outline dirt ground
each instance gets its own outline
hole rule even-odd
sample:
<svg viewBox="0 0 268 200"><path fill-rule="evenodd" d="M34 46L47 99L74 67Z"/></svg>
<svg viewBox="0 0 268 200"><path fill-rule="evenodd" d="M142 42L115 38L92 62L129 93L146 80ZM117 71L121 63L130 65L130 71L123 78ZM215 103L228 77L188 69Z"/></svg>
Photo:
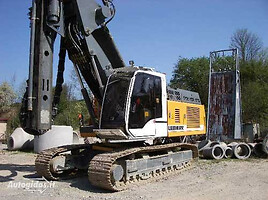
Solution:
<svg viewBox="0 0 268 200"><path fill-rule="evenodd" d="M200 160L189 169L178 174L159 179L149 183L140 183L125 191L119 192L109 192L95 188L89 184L86 176L64 181L49 183L45 180L41 178L35 173L34 161L37 154L21 152L9 152L4 150L0 150L0 199L10 200L17 199L60 199L64 200L73 199L89 199L98 200L123 199L136 200L140 199L169 200L212 200L223 199L230 200L234 199L239 200L268 200L268 159L249 159L244 161L236 160L224 160L220 161Z"/></svg>

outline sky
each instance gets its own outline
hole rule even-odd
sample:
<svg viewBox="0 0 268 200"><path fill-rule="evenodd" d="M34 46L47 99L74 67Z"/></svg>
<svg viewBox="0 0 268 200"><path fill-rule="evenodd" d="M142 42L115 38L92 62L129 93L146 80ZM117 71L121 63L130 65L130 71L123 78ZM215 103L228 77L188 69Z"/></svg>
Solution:
<svg viewBox="0 0 268 200"><path fill-rule="evenodd" d="M108 26L118 48L126 63L130 60L134 60L135 65L155 68L156 70L167 74L168 82L172 76L173 69L180 56L190 58L204 56L208 56L210 51L229 48L231 35L239 28L246 28L260 37L263 42L264 47L268 47L268 0L113 0L117 10L115 18L110 22ZM28 15L28 9L31 5L32 0L0 0L0 84L4 81L9 81L14 87L18 87L28 78L30 32ZM73 65L67 61L67 73L64 75L67 82L70 78L70 71ZM57 53L56 51L54 60L57 64Z"/></svg>

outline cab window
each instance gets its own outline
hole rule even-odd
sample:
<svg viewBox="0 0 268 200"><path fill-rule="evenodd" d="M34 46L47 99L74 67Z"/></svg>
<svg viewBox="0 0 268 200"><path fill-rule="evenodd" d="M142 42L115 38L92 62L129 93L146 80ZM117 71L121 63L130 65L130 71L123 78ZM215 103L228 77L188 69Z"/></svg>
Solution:
<svg viewBox="0 0 268 200"><path fill-rule="evenodd" d="M162 117L162 95L161 78L159 77L148 74L142 73L137 73L132 94L131 101L129 119L129 128L142 128L149 120Z"/></svg>

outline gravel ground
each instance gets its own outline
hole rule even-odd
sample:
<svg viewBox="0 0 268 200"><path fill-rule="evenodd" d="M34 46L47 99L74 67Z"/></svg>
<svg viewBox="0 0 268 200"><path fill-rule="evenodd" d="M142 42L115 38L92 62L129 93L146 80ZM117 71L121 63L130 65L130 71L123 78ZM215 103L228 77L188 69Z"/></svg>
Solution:
<svg viewBox="0 0 268 200"><path fill-rule="evenodd" d="M17 199L62 199L66 200L71 199L89 199L98 200L121 199L136 200L140 199L169 200L213 200L222 199L264 200L268 200L268 159L249 159L245 161L235 160L224 160L220 161L200 160L189 169L178 174L170 176L146 183L140 183L125 191L119 192L110 192L95 188L89 184L87 177L81 177L70 180L66 180L58 182L49 183L36 175L34 167L34 161L37 154L18 152L9 152L4 150L0 151L0 199L10 200ZM43 188L45 183L48 188Z"/></svg>

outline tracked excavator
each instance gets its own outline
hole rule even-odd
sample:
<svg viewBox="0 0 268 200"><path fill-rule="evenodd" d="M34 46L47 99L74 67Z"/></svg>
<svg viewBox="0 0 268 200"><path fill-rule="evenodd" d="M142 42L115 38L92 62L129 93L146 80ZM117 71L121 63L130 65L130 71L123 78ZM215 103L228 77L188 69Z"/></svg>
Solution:
<svg viewBox="0 0 268 200"><path fill-rule="evenodd" d="M93 124L80 127L81 136L86 138L91 137L99 138L97 143L67 145L44 150L36 157L35 166L38 174L50 180L58 180L72 177L82 171L87 171L89 180L92 185L109 190L116 191L124 190L136 181L142 181L178 171L190 165L193 160L199 156L196 146L185 140L205 134L205 114L204 107L201 103L198 93L179 89L172 89L167 87L165 74L158 72L151 68L135 66L133 62L126 66L109 32L107 25L115 15L115 7L112 0L103 0L99 2L92 0L33 0L29 13L31 24L30 57L29 62L29 77L20 116L22 128L29 133L38 136L43 134L50 130L56 115L62 89L66 53L73 64L81 87L81 91ZM54 44L57 34L60 38L60 44L58 70L54 95L52 93L52 84ZM87 88L88 87L101 107L100 116L96 115Z"/></svg>

